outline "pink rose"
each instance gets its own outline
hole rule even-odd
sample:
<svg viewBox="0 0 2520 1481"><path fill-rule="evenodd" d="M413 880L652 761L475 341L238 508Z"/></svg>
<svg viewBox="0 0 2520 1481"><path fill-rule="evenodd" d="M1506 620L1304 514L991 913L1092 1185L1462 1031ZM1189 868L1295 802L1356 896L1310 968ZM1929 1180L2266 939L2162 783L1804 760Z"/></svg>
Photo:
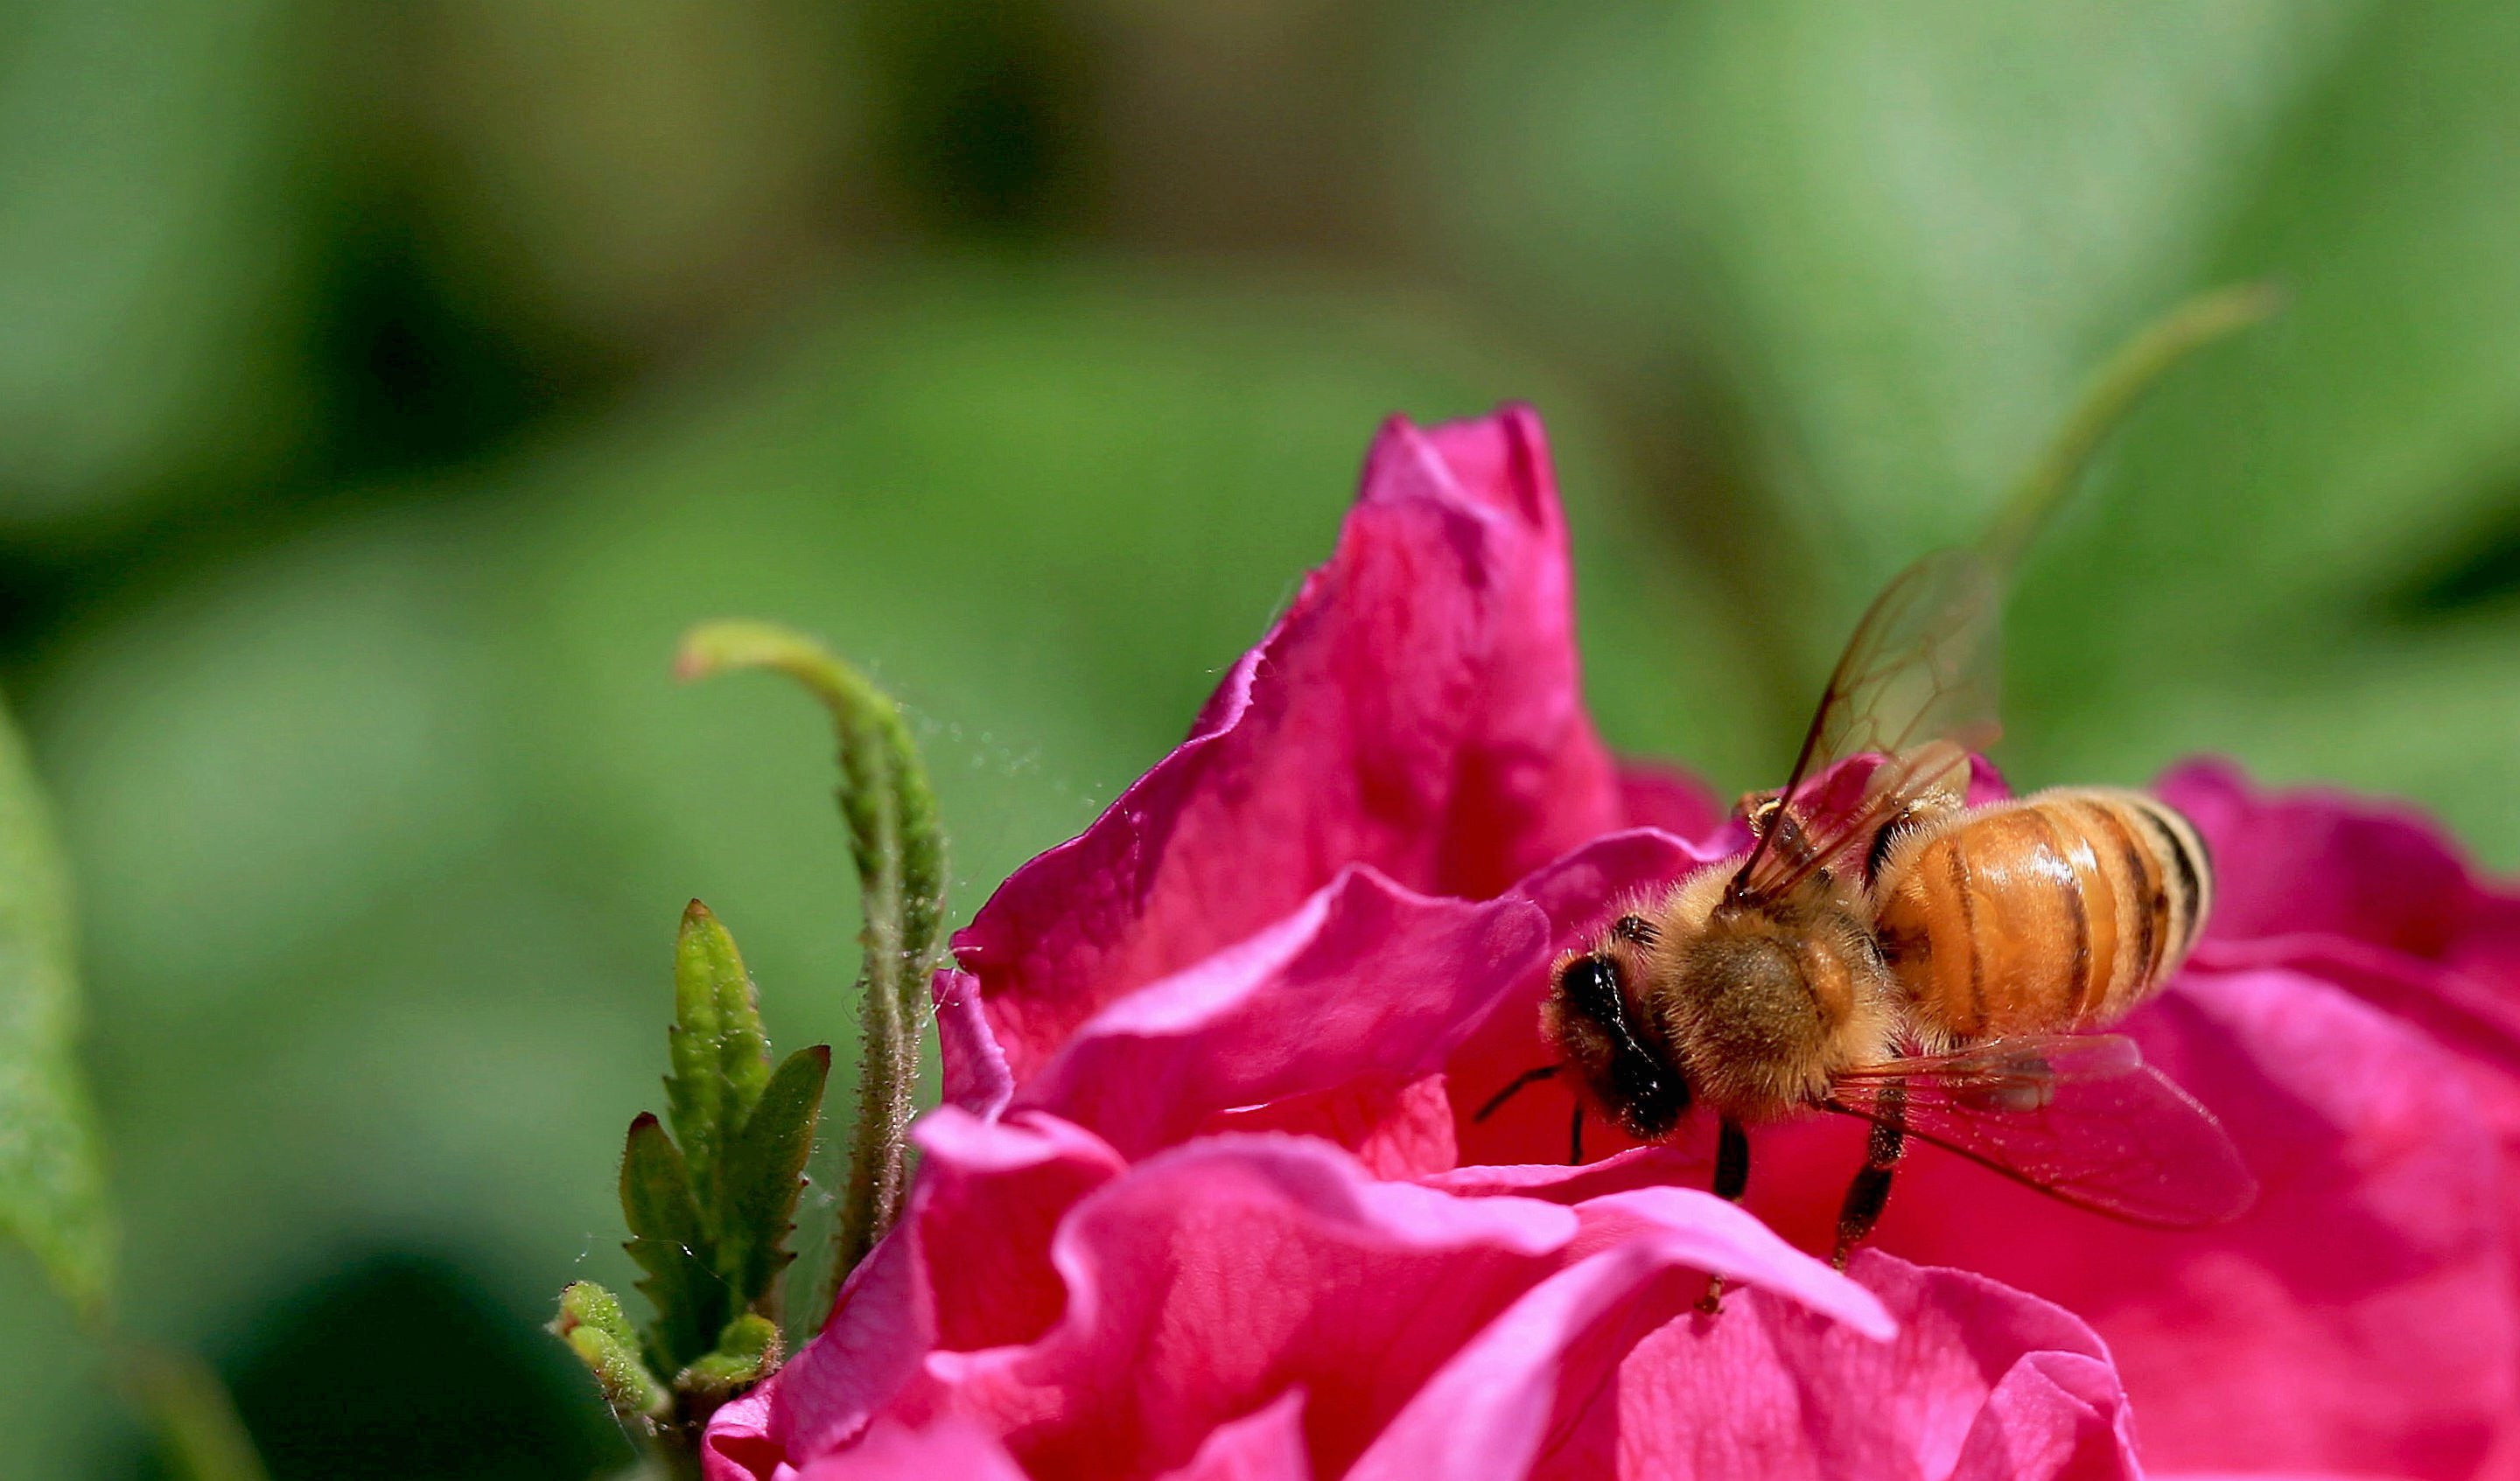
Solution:
<svg viewBox="0 0 2520 1481"><path fill-rule="evenodd" d="M1930 1147L1911 1156L1876 1242L1841 1277L1813 1258L1859 1153L1861 1127L1814 1120L1757 1133L1748 1212L1705 1194L1707 1128L1644 1148L1589 1124L1585 1166L1566 1167L1569 1093L1542 1083L1482 1123L1472 1110L1546 1054L1536 1030L1548 963L1626 897L1739 846L1713 798L1687 778L1615 764L1579 698L1563 529L1537 420L1511 409L1474 424L1384 430L1334 557L1221 687L1185 740L1084 832L1012 875L955 943L963 969L937 981L948 1104L919 1124L922 1166L907 1218L841 1292L829 1327L772 1382L720 1412L708 1438L712 1480L863 1477L2136 1476L2139 1471L2520 1477L2520 1343L2513 1236L2520 1208L2520 899L2480 882L2421 822L2326 795L2264 797L2224 769L2190 767L2163 785L2216 850L2222 901L2189 969L2128 1024L2150 1057L2222 1116L2265 1189L2245 1219L2205 1233L2148 1233L2068 1208ZM1715 1319L1690 1310L1711 1270L1743 1282Z"/></svg>

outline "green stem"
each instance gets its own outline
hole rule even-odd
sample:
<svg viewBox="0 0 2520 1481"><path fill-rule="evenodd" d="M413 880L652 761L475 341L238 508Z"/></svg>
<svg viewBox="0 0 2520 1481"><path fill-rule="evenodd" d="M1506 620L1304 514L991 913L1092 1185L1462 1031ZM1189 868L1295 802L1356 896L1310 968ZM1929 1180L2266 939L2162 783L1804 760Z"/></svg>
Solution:
<svg viewBox="0 0 2520 1481"><path fill-rule="evenodd" d="M122 1386L147 1414L158 1431L161 1456L172 1474L184 1481L268 1481L268 1474L226 1390L212 1370L197 1357L108 1336Z"/></svg>
<svg viewBox="0 0 2520 1481"><path fill-rule="evenodd" d="M645 1448L658 1470L668 1481L702 1481L704 1470L698 1433L678 1429L659 1432Z"/></svg>
<svg viewBox="0 0 2520 1481"><path fill-rule="evenodd" d="M1995 570L2008 570L2076 484L2099 446L2149 389L2191 354L2240 330L2266 320L2283 307L2284 294L2271 283L2228 286L2188 299L2128 340L2093 377L2058 433L2026 471L1990 530L1982 551Z"/></svg>
<svg viewBox="0 0 2520 1481"><path fill-rule="evenodd" d="M831 712L836 732L842 780L838 795L860 882L865 977L861 1009L865 1040L854 1145L834 1234L834 1283L859 1262L898 1217L906 1184L906 1135L917 1078L916 1049L930 976L941 961L944 873L942 836L934 796L897 705L850 666L808 638L773 624L729 621L703 624L686 635L676 663L679 676L692 679L738 668L769 669L798 680Z"/></svg>

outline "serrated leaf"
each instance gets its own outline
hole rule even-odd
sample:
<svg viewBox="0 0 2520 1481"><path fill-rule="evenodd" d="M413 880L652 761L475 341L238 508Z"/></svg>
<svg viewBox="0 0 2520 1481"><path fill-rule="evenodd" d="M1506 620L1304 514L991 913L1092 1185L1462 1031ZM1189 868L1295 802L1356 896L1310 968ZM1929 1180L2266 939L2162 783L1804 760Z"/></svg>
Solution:
<svg viewBox="0 0 2520 1481"><path fill-rule="evenodd" d="M848 1180L833 1228L834 1286L896 1219L907 1185L906 1138L917 1072L918 1023L931 975L941 962L944 880L944 840L932 787L898 705L856 669L808 637L772 623L716 620L686 633L675 667L687 680L738 668L771 668L802 683L829 711L837 736L842 782L837 794L859 877L864 960L859 1102Z"/></svg>
<svg viewBox="0 0 2520 1481"><path fill-rule="evenodd" d="M732 1130L743 1124L769 1076L769 1047L758 1010L757 995L730 933L700 901L688 905L678 934L676 954L676 1021L668 1031L672 1072L665 1081L669 1114L693 1177L705 1225L714 1231L722 1221L720 1157Z"/></svg>
<svg viewBox="0 0 2520 1481"><path fill-rule="evenodd" d="M637 1287L650 1298L657 1316L650 1329L648 1351L659 1369L675 1372L704 1350L731 1311L726 1288L715 1268L714 1248L693 1194L687 1163L654 1115L644 1112L630 1125L620 1179L621 1207L633 1237L623 1246L646 1275Z"/></svg>
<svg viewBox="0 0 2520 1481"><path fill-rule="evenodd" d="M729 1147L725 1172L726 1221L719 1258L721 1272L744 1304L769 1311L778 1277L794 1258L787 1243L818 1117L832 1055L828 1046L813 1046L790 1055L772 1076L750 1117Z"/></svg>
<svg viewBox="0 0 2520 1481"><path fill-rule="evenodd" d="M92 1109L74 1054L78 1017L71 917L66 880L49 819L14 722L0 710L0 1229L29 1247L65 1296L86 1311L101 1308L108 1292L113 1239Z"/></svg>

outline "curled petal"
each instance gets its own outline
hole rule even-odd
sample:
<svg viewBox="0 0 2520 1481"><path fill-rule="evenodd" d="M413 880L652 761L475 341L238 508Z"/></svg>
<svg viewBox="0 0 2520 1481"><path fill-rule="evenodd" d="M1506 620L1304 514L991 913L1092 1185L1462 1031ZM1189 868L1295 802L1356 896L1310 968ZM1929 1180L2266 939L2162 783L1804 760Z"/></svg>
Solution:
<svg viewBox="0 0 2520 1481"><path fill-rule="evenodd" d="M1704 1180L1709 1165L1706 1159L1669 1144L1635 1146L1599 1160L1578 1165L1536 1163L1462 1166L1420 1178L1421 1183L1464 1196L1518 1195L1570 1204L1609 1193L1650 1187L1685 1187Z"/></svg>
<svg viewBox="0 0 2520 1481"><path fill-rule="evenodd" d="M2098 1339L2072 1314L1963 1272L1920 1269L1867 1252L1853 1273L1898 1323L1897 1336L1885 1344L1757 1290L1732 1295L1717 1320L1688 1316L1666 1324L1632 1349L1592 1406L1557 1425L1553 1448L1532 1474L1546 1477L1768 1478L1992 1478L2136 1477L2125 1404Z"/></svg>
<svg viewBox="0 0 2520 1481"><path fill-rule="evenodd" d="M939 1342L976 1347L1030 1340L1052 1326L1065 1310L1066 1293L1048 1258L1054 1232L1074 1203L1124 1170L1118 1154L1081 1128L1029 1111L992 1122L949 1106L921 1119L914 1134L923 1155L905 1218L845 1281L824 1330L765 1386L714 1415L703 1451L710 1481L770 1481L789 1459L823 1456L855 1439Z"/></svg>
<svg viewBox="0 0 2520 1481"><path fill-rule="evenodd" d="M1867 1340L1884 1342L1898 1330L1894 1319L1868 1291L1785 1246L1742 1210L1703 1193L1657 1188L1596 1198L1578 1209L1586 1230L1576 1248L1599 1248L1538 1284L1476 1337L1418 1392L1347 1474L1351 1481L1401 1481L1405 1478L1467 1481L1527 1476L1551 1440L1577 1422L1640 1338L1695 1304L1711 1271L1787 1296Z"/></svg>
<svg viewBox="0 0 2520 1481"><path fill-rule="evenodd" d="M1452 1170L1458 1163L1454 1111L1441 1073L1406 1080L1391 1075L1370 1075L1331 1089L1222 1112L1209 1123L1214 1130L1228 1132L1283 1131L1320 1136L1349 1149L1375 1178L1417 1181Z"/></svg>
<svg viewBox="0 0 2520 1481"><path fill-rule="evenodd" d="M1292 1390L1253 1413L1227 1422L1210 1433L1188 1464L1165 1474L1161 1481L1310 1481L1313 1474L1304 1443L1302 1392Z"/></svg>
<svg viewBox="0 0 2520 1481"><path fill-rule="evenodd" d="M2501 1158L2492 1129L2450 1055L2423 1036L2325 982L2288 969L2189 974L2127 1023L2147 1056L2219 1115L2263 1187L2259 1205L2233 1224L2184 1233L2138 1230L2069 1208L1927 1147L1903 1167L1878 1236L1883 1247L1909 1258L1965 1267L2074 1310L2103 1335L2140 1416L2147 1458L2164 1468L2325 1468L2417 1477L2469 1477L2520 1414L2520 1357ZM1800 1242L1822 1242L1845 1178L1860 1156L1861 1128L1804 1124L1756 1141L1752 1202Z"/></svg>
<svg viewBox="0 0 2520 1481"><path fill-rule="evenodd" d="M2227 763L2198 763L2172 773L2161 782L2160 794L2189 817L2208 843L2216 865L2217 894L2207 939L2220 943L2310 935L2339 937L2492 979L2508 993L2520 993L2520 895L2483 882L2442 830L2412 810L2322 789L2260 792Z"/></svg>
<svg viewBox="0 0 2520 1481"><path fill-rule="evenodd" d="M1688 1306L1705 1284L1703 1276L1683 1276L1657 1240L1628 1242L1578 1262L1535 1287L1461 1351L1393 1419L1346 1474L1351 1481L1517 1481L1528 1474L1565 1410L1598 1389L1635 1341Z"/></svg>
<svg viewBox="0 0 2520 1481"><path fill-rule="evenodd" d="M1951 1481L1997 1481L2112 1474L2136 1477L2128 1406L2118 1378L2105 1358L2066 1352L2038 1352L2025 1355L2005 1373L1972 1424Z"/></svg>
<svg viewBox="0 0 2520 1481"><path fill-rule="evenodd" d="M1329 1093L1363 1080L1398 1088L1435 1071L1504 993L1541 965L1549 924L1537 907L1509 898L1481 905L1414 895L1367 869L1348 870L1290 916L1250 939L1121 999L1089 1020L1024 1090L1022 1100L1092 1128L1132 1158L1181 1141L1229 1108ZM1306 1126L1282 1114L1272 1123L1292 1131L1337 1131L1326 1116Z"/></svg>
<svg viewBox="0 0 2520 1481"><path fill-rule="evenodd" d="M966 972L950 968L938 971L931 982L931 997L935 1007L942 1077L942 1101L989 1120L1003 1111L1013 1096L1013 1080L1005 1055L995 1041L981 1003L977 980Z"/></svg>
<svg viewBox="0 0 2520 1481"><path fill-rule="evenodd" d="M1384 428L1331 561L1311 576L1270 635L1231 670L1184 743L1131 786L1086 832L1019 869L954 941L959 960L978 978L997 1036L1018 1080L1036 1071L1078 1025L1123 993L1185 967L1286 916L1349 864L1368 864L1411 889L1477 898L1493 895L1547 859L1620 823L1618 777L1579 702L1563 530L1538 420L1520 408L1428 432L1397 420Z"/></svg>
<svg viewBox="0 0 2520 1481"><path fill-rule="evenodd" d="M1460 1199L1406 1184L1378 1183L1338 1150L1308 1139L1214 1136L1148 1160L1080 1203L1058 1232L1052 1256L1067 1287L1067 1312L1056 1328L1027 1346L936 1355L897 1408L905 1417L957 1413L1007 1438L1033 1472L1142 1476L1189 1462L1210 1430L1293 1387L1305 1389L1307 1449L1324 1474L1336 1474L1437 1365L1549 1268L1579 1228L1571 1211L1521 1199Z"/></svg>
<svg viewBox="0 0 2520 1481"><path fill-rule="evenodd" d="M1209 1137L1150 1159L1078 1203L1052 1251L1069 1293L1064 1318L1039 1340L1021 1347L936 1353L888 1412L911 1424L956 1414L1003 1437L1031 1473L1148 1477L1199 1462L1221 1427L1299 1391L1302 1448L1314 1475L1342 1475L1371 1452L1380 1474L1405 1474L1447 1454L1476 1463L1457 1430L1473 1421L1456 1403L1473 1394L1495 1431L1491 1469L1514 1447L1533 1454L1550 1414L1576 1410L1628 1346L1702 1292L1709 1269L1740 1279L1877 1341L1892 1324L1872 1295L1782 1243L1748 1215L1704 1193L1647 1188L1566 1207L1519 1197L1464 1197L1372 1178L1354 1160L1316 1141L1269 1137Z"/></svg>
<svg viewBox="0 0 2520 1481"><path fill-rule="evenodd" d="M918 1431L879 1421L857 1446L802 1469L795 1481L1028 1481L1021 1470L997 1439L973 1425L950 1420Z"/></svg>

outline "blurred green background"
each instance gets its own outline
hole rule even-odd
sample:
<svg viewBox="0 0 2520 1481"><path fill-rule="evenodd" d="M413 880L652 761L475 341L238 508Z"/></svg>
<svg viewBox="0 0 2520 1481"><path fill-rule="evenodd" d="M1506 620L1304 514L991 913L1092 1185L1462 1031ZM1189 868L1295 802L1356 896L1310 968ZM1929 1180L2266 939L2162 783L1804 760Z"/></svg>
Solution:
<svg viewBox="0 0 2520 1481"><path fill-rule="evenodd" d="M2520 6L2366 0L1739 0L1730 3L1369 0L16 0L0 13L0 672L54 795L82 908L86 1041L123 1221L125 1322L217 1363L279 1477L583 1477L627 1458L583 1377L536 1327L569 1278L629 1283L610 1179L627 1118L658 1101L672 928L686 897L706 898L745 947L779 1043L849 1042L854 909L822 720L772 680L668 683L672 639L702 615L765 615L818 631L905 698L938 773L964 916L1018 861L1075 830L1157 755L1330 541L1378 418L1451 418L1528 398L1549 420L1576 529L1590 693L1614 742L1695 765L1727 789L1773 784L1829 655L1873 586L1925 546L1970 534L2111 346L2191 291L2262 275L2289 289L2288 315L2185 366L2139 414L2025 573L2011 631L2008 764L2018 781L2140 780L2192 751L2420 799L2498 867L2520 852ZM28 1260L0 1250L0 1424L14 1476L150 1474L147 1442Z"/></svg>

